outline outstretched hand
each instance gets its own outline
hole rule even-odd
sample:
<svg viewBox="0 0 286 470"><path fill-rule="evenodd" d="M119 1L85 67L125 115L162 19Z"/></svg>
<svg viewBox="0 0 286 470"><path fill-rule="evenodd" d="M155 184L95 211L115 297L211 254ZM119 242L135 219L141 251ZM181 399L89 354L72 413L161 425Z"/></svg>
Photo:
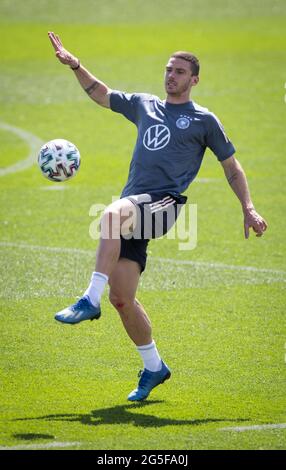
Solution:
<svg viewBox="0 0 286 470"><path fill-rule="evenodd" d="M257 237L261 237L267 228L267 222L256 212L254 208L245 211L244 216L244 226L245 238L248 239L249 237L249 229L252 228L256 234Z"/></svg>
<svg viewBox="0 0 286 470"><path fill-rule="evenodd" d="M56 55L60 62L66 65L68 65L72 67L72 68L77 66L79 62L79 59L74 56L64 48L62 43L58 35L56 35L52 32L48 32L48 35L51 42L55 50Z"/></svg>

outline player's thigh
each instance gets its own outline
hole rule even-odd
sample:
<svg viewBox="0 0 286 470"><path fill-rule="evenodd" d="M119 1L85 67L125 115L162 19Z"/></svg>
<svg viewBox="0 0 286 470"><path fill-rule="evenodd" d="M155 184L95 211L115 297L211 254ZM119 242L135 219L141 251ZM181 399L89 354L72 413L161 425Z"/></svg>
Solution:
<svg viewBox="0 0 286 470"><path fill-rule="evenodd" d="M134 302L138 285L140 278L141 270L139 265L137 262L124 258L120 258L118 262L109 279L110 291L110 301L114 304L119 303Z"/></svg>
<svg viewBox="0 0 286 470"><path fill-rule="evenodd" d="M121 235L126 235L133 231L136 225L137 217L137 212L136 207L133 202L126 198L122 198L114 202L107 207L105 214L110 215L115 215L115 221L119 215L119 219L121 228Z"/></svg>

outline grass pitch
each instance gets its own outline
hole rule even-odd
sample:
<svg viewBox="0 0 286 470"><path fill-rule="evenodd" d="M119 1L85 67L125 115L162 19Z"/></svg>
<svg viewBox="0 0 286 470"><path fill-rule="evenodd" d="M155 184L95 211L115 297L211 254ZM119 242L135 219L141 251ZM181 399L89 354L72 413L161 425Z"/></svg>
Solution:
<svg viewBox="0 0 286 470"><path fill-rule="evenodd" d="M0 0L1 45L0 191L1 205L0 245L1 253L1 447L6 448L117 449L283 449L286 443L284 428L256 429L240 432L223 428L286 423L285 410L285 189L284 139L285 131L285 5L284 1L197 1L115 2L73 1L10 1ZM194 89L193 99L219 115L237 150L237 157L245 169L256 208L268 221L269 229L263 238L244 240L241 210L224 177L220 166L210 152L206 153L198 182L194 182L187 192L190 202L198 205L198 245L194 251L178 251L178 242L165 239L152 242L148 267L142 278L138 297L149 313L153 323L154 338L164 359L173 371L172 379L154 390L148 401L142 404L130 404L125 399L137 382L136 372L141 366L141 361L121 326L120 319L104 297L102 320L73 327L56 324L53 319L54 312L69 304L85 289L94 265L95 242L89 237L90 207L96 203L108 204L113 196L119 195L125 181L136 134L134 126L119 115L99 108L84 94L70 71L56 61L47 37L47 30L57 31L69 49L80 56L82 63L112 88L130 91L148 91L163 97L163 70L170 53L180 49L192 50L199 56L202 68L200 85ZM35 155L36 144L59 137L73 141L82 153L82 167L74 180L59 186L44 180L35 164L21 171L7 173L7 169Z"/></svg>

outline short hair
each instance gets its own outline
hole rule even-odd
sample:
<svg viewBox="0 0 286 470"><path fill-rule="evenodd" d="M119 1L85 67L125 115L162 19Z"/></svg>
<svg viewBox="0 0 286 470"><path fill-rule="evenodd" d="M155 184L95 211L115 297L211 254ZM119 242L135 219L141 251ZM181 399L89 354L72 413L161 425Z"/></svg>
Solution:
<svg viewBox="0 0 286 470"><path fill-rule="evenodd" d="M194 75L198 76L199 74L200 68L200 64L198 58L193 54L189 52L183 51L177 51L171 55L171 58L179 58L185 60L190 63L190 67L193 74Z"/></svg>

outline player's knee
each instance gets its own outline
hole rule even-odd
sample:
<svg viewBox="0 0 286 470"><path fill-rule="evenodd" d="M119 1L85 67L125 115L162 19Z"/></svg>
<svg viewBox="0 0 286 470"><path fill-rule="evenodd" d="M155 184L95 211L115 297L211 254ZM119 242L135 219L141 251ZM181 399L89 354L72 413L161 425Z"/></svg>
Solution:
<svg viewBox="0 0 286 470"><path fill-rule="evenodd" d="M128 298L128 296L113 294L115 293L110 292L109 299L111 303L116 309L119 313L121 313L125 310L129 308L130 306L134 301L133 299Z"/></svg>

